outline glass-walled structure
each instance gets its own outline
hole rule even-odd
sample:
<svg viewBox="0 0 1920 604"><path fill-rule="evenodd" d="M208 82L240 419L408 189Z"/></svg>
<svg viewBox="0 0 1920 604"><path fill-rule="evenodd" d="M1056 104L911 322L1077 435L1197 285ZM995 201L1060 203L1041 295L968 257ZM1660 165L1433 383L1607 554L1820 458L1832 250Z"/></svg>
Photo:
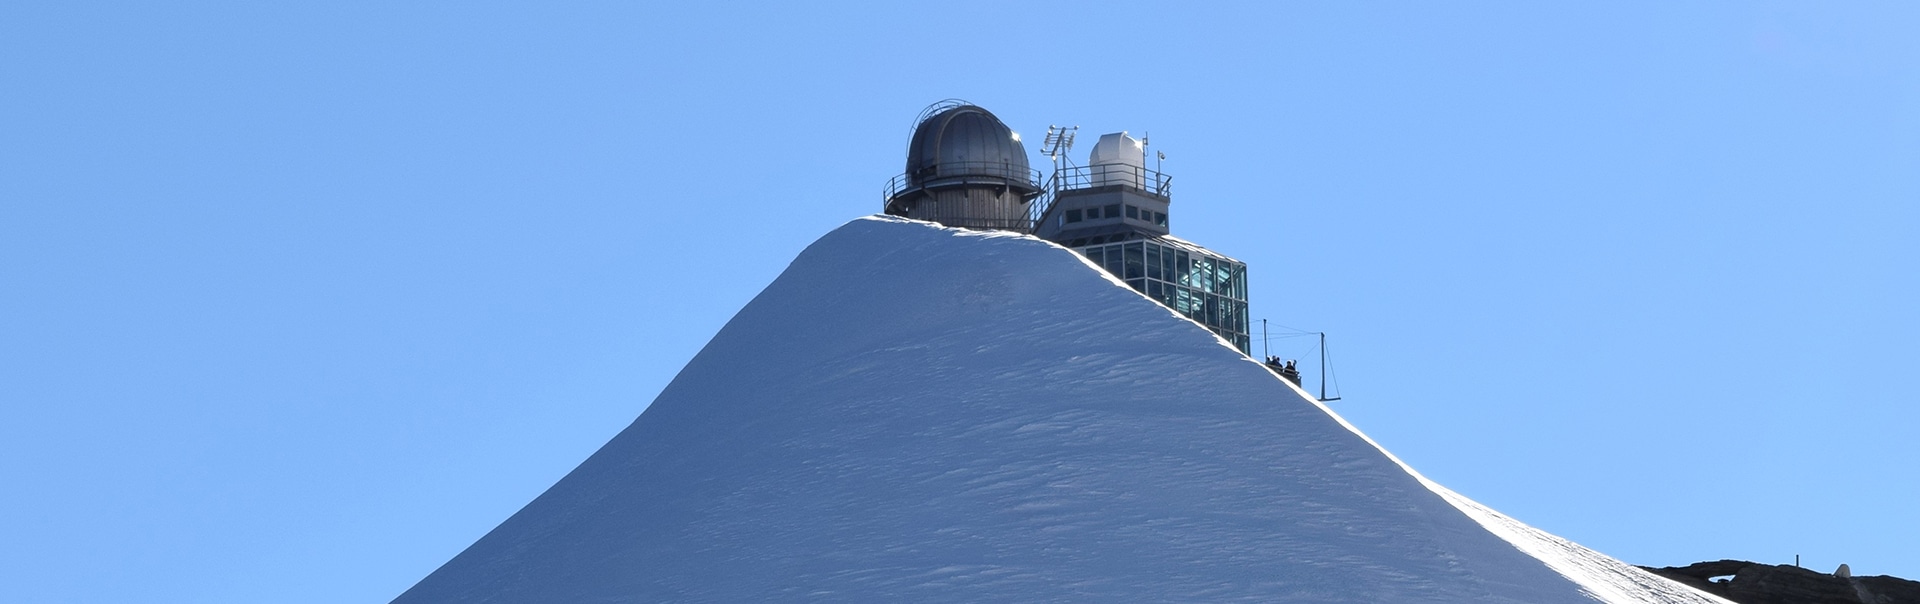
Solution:
<svg viewBox="0 0 1920 604"><path fill-rule="evenodd" d="M1250 353L1250 326L1245 264L1219 255L1194 244L1168 235L1149 239L1080 247L1075 249L1136 290L1207 327L1236 346L1244 353Z"/></svg>

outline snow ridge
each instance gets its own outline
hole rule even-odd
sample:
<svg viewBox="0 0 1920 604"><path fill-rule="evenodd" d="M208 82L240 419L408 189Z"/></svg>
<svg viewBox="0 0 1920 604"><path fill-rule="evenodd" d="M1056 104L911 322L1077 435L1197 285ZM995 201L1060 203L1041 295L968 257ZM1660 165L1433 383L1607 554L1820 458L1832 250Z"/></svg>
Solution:
<svg viewBox="0 0 1920 604"><path fill-rule="evenodd" d="M716 335L635 422L544 494L396 600L400 602L830 601L1719 602L1506 518L1417 475L1330 411L1202 328L1127 288L1064 248L1025 236L964 231L874 216L853 221L816 242Z"/></svg>

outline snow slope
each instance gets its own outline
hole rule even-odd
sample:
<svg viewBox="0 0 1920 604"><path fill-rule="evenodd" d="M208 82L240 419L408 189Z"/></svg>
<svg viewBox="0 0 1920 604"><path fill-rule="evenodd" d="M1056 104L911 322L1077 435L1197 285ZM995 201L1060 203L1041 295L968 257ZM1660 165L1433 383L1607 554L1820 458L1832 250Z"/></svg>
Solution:
<svg viewBox="0 0 1920 604"><path fill-rule="evenodd" d="M855 220L812 245L703 349L634 423L552 488L403 595L395 602L913 601L1574 602L1721 602L1504 517L1415 474L1328 410L1196 325L1126 288L1067 250L1036 239L878 217Z"/></svg>

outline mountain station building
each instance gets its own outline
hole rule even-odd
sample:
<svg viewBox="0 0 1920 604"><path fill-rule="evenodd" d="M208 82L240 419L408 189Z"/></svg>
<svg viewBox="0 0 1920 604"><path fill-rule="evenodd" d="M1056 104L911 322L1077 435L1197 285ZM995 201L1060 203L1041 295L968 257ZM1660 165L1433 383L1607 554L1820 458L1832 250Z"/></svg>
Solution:
<svg viewBox="0 0 1920 604"><path fill-rule="evenodd" d="M1074 250L1145 295L1207 327L1245 353L1251 353L1246 264L1170 234L1170 176L1145 166L1145 143L1123 132L1101 135L1084 166L1075 166L1067 156L1074 138L1073 128L1050 128L1044 149L1054 161L1053 172L1042 181L1040 172L1031 168L1020 136L982 107L959 101L943 101L921 113L909 145L906 171L889 182L884 195L884 213L962 228L1005 230L1034 235Z"/></svg>

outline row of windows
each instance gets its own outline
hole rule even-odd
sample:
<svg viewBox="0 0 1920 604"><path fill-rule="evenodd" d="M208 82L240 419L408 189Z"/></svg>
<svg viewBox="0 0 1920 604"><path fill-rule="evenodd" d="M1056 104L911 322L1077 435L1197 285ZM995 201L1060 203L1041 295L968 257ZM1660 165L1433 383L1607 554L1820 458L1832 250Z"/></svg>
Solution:
<svg viewBox="0 0 1920 604"><path fill-rule="evenodd" d="M1129 219L1144 221L1163 227L1168 226L1168 219L1167 214L1128 204L1110 204L1103 206L1099 206L1081 209L1071 209L1064 211L1064 223L1073 223L1085 220L1097 220L1105 218L1119 218L1123 216Z"/></svg>
<svg viewBox="0 0 1920 604"><path fill-rule="evenodd" d="M1247 299L1245 265L1224 259L1197 254L1147 241L1116 244L1085 248L1083 254L1115 276L1125 280L1144 278L1160 280L1243 301Z"/></svg>
<svg viewBox="0 0 1920 604"><path fill-rule="evenodd" d="M1224 335L1233 334L1247 335L1249 325L1247 314L1248 306L1245 301L1236 300L1152 279L1136 279L1126 281L1130 286L1176 311Z"/></svg>
<svg viewBox="0 0 1920 604"><path fill-rule="evenodd" d="M1245 266L1237 262L1183 250L1148 241L1083 248L1081 252L1109 273L1121 278L1131 287L1205 326L1233 343L1244 353L1250 350L1250 321L1248 313Z"/></svg>

